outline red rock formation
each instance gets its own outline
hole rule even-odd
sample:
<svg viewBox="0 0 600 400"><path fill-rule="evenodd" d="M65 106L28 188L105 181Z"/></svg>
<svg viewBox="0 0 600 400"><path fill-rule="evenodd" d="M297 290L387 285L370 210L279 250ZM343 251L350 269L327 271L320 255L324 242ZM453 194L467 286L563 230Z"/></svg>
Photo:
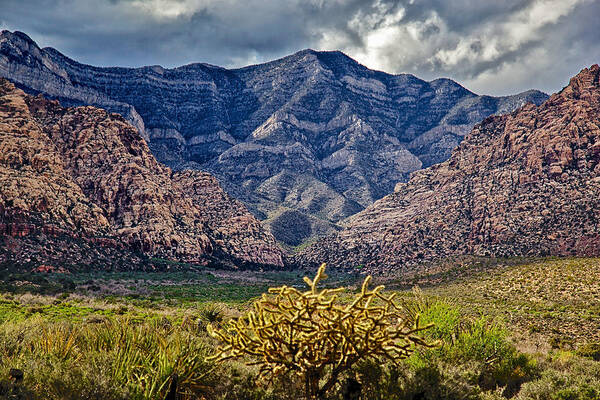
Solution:
<svg viewBox="0 0 600 400"><path fill-rule="evenodd" d="M352 266L363 264L369 269L397 268L427 260L467 254L500 256L525 255L600 255L600 68L595 65L572 78L569 85L539 106L529 104L510 114L491 117L476 126L447 161L415 173L407 184L398 184L394 193L382 199L364 211L350 218L343 231L312 246L299 257L303 263L327 262L337 266Z"/></svg>
<svg viewBox="0 0 600 400"><path fill-rule="evenodd" d="M198 264L223 263L231 266L250 265L283 265L282 254L275 241L241 203L230 198L211 175L199 171L176 173L156 161L138 132L121 117L93 107L63 108L56 102L26 95L4 79L0 81L0 235L16 238L42 235L56 237L63 235L83 239L92 245L125 248L151 256Z"/></svg>
<svg viewBox="0 0 600 400"><path fill-rule="evenodd" d="M60 274L68 273L68 271L62 267L57 267L50 265L46 265L42 264L38 266L39 267L33 269L32 272L41 273L62 273Z"/></svg>

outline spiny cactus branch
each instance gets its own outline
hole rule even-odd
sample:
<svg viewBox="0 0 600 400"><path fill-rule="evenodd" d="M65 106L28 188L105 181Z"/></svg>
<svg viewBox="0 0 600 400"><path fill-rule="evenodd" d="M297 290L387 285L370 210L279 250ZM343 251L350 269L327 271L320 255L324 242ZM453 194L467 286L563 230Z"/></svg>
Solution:
<svg viewBox="0 0 600 400"><path fill-rule="evenodd" d="M309 289L303 292L295 288L287 286L272 288L254 303L253 309L243 318L230 321L223 329L215 329L209 325L208 330L211 335L224 343L210 359L219 361L246 356L256 357L252 364L260 365L260 377L270 380L281 374L294 373L305 383L306 396L310 399L322 398L336 383L340 374L349 369L359 360L367 358L386 359L396 364L411 354L415 346L430 346L417 334L430 326L420 327L418 318L405 318L401 312L402 308L394 302L395 294L387 296L382 294L383 285L369 290L370 276L364 280L361 290L349 304L339 304L339 294L344 288L318 290L318 284L326 277L325 264L321 264L314 279L303 277ZM319 388L319 382L326 377L325 383Z"/></svg>

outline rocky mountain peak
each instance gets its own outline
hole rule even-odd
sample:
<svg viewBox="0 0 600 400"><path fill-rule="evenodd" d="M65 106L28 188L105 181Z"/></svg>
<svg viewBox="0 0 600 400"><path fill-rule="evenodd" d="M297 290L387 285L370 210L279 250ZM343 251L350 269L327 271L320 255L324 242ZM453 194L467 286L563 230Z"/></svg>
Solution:
<svg viewBox="0 0 600 400"><path fill-rule="evenodd" d="M361 264L372 270L412 267L424 262L460 255L497 256L528 256L563 255L600 256L600 234L598 229L600 218L600 102L599 67L595 65L575 76L564 89L539 106L529 103L509 114L489 117L475 127L455 150L447 161L416 172L408 182L397 185L395 193L387 196L347 220L344 230L306 249L299 259L303 264L326 262L338 266L353 267Z"/></svg>
<svg viewBox="0 0 600 400"><path fill-rule="evenodd" d="M12 32L6 30L0 31L0 54L12 55L14 57L25 57L27 56L39 59L42 57L40 49L38 46L29 36L22 32L18 31Z"/></svg>
<svg viewBox="0 0 600 400"><path fill-rule="evenodd" d="M513 110L528 100L538 104L546 98L541 91L506 97L479 96L450 80L425 81L408 74L394 75L368 69L341 52L305 50L271 62L232 70L203 64L194 64L172 69L151 67L133 68L101 68L81 64L51 49L14 52L4 41L0 48L0 74L32 94L42 93L49 98L59 99L63 105L94 105L122 115L141 132L158 161L175 169L192 168L211 171L230 194L244 202L254 214L270 226L280 220L279 215L296 215L285 228L306 239L339 229L338 222L391 192L398 182L406 182L412 171L446 160L472 126L489 115ZM302 221L302 226L295 227L293 221ZM8 33L6 41L17 35Z"/></svg>
<svg viewBox="0 0 600 400"><path fill-rule="evenodd" d="M2 30L0 33L0 40L4 39L11 42L16 44L20 43L21 45L34 46L39 48L35 42L26 34L24 32L18 31L11 32L7 30Z"/></svg>
<svg viewBox="0 0 600 400"><path fill-rule="evenodd" d="M575 99L579 99L591 101L598 101L598 89L600 86L600 66L597 64L593 64L590 68L586 68L570 80L569 85L557 94L566 97L571 97Z"/></svg>

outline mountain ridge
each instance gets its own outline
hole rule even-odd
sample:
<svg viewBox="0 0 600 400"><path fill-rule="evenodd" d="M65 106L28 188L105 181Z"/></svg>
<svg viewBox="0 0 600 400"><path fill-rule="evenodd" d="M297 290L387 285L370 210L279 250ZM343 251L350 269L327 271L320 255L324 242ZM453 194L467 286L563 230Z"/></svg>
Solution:
<svg viewBox="0 0 600 400"><path fill-rule="evenodd" d="M529 101L540 103L548 96L538 91L504 97L478 96L454 81L442 78L428 82L409 74L392 75L368 69L341 52L323 52L304 50L278 60L231 70L197 63L170 69L156 66L134 68L94 67L79 63L53 49L41 49L26 35L3 31L0 35L0 74L30 93L39 93L58 99L66 105L95 105L121 114L138 129L159 161L177 170L188 168L205 170L214 174L229 193L244 202L254 214L269 225L282 223L287 230L297 232L284 242L293 246L320 235L336 231L340 221L370 205L374 201L392 192L396 183L406 181L411 172L444 160L475 123L494 113L511 110Z"/></svg>

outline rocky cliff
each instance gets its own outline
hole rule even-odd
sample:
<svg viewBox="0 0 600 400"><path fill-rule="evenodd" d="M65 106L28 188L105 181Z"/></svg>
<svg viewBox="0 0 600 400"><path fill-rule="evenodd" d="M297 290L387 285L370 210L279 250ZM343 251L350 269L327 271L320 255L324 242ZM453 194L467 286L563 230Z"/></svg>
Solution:
<svg viewBox="0 0 600 400"><path fill-rule="evenodd" d="M216 264L235 267L264 265L283 266L282 253L274 239L247 210L243 204L226 194L212 175L199 171L174 172L156 161L143 138L122 116L93 107L64 108L57 102L27 95L5 79L0 79L0 241L0 262L33 264L62 263L69 265L90 266L95 263L122 266L123 256L137 265L152 257L203 265ZM82 246L80 252L72 248Z"/></svg>
<svg viewBox="0 0 600 400"><path fill-rule="evenodd" d="M424 261L465 254L502 256L523 255L600 255L600 68L595 65L572 78L568 86L539 106L529 104L508 115L490 117L475 127L447 161L415 173L408 183L399 183L394 193L385 197L350 219L342 232L307 249L299 259L305 263L327 262L332 265L352 267L363 264L369 269L388 269L404 267Z"/></svg>
<svg viewBox="0 0 600 400"><path fill-rule="evenodd" d="M335 230L337 222L357 212L392 191L396 183L406 181L411 172L445 160L473 125L489 115L511 111L527 102L540 103L548 97L537 90L506 97L478 96L450 79L440 79L427 82L408 74L392 75L367 69L342 53L306 50L269 63L231 70L204 64L192 64L172 69L153 66L138 68L99 68L77 63L52 48L41 49L24 33L3 31L0 35L0 74L31 94L42 93L67 105L95 105L121 114L140 131L159 161L176 169L187 167L206 170L215 174L228 192L243 201L259 219L263 219L279 239L291 245L297 245L310 237Z"/></svg>

